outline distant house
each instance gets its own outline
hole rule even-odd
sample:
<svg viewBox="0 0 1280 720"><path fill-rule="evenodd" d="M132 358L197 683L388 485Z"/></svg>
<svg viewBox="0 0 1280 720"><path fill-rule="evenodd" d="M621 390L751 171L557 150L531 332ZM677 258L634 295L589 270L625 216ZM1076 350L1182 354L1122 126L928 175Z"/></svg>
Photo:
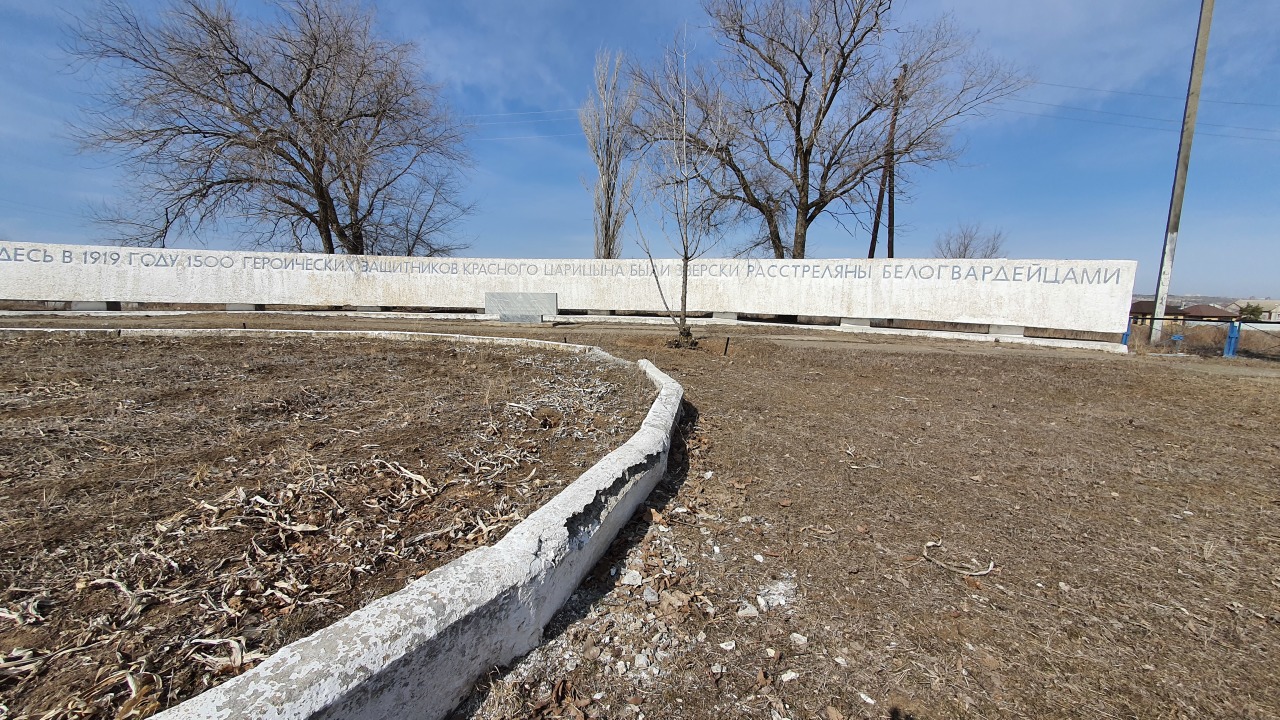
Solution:
<svg viewBox="0 0 1280 720"><path fill-rule="evenodd" d="M1180 311L1185 320L1190 321L1226 321L1238 319L1238 312L1207 304L1199 304L1182 308Z"/></svg>
<svg viewBox="0 0 1280 720"><path fill-rule="evenodd" d="M1175 323L1190 323L1234 320L1238 318L1238 313L1232 310L1206 304L1199 304L1186 307L1177 307L1167 304L1161 317L1168 321ZM1154 301L1144 300L1131 303L1130 317L1134 324L1141 325L1150 325L1155 305Z"/></svg>
<svg viewBox="0 0 1280 720"><path fill-rule="evenodd" d="M1155 302L1151 300L1142 300L1131 303L1130 316L1133 323L1139 325L1150 325L1154 314ZM1180 309L1166 304L1164 313L1160 317L1176 321L1181 321Z"/></svg>
<svg viewBox="0 0 1280 720"><path fill-rule="evenodd" d="M1234 311L1238 314L1246 305L1256 305L1262 309L1259 319L1265 321L1280 321L1280 300L1266 299L1242 299L1228 304L1227 308Z"/></svg>

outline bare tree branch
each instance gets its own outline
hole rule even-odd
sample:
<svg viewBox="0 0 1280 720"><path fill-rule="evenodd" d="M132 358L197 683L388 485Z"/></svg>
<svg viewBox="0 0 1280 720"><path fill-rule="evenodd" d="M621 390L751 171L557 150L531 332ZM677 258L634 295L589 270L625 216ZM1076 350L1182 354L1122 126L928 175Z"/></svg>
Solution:
<svg viewBox="0 0 1280 720"><path fill-rule="evenodd" d="M598 175L592 188L594 203L595 257L609 259L620 257L622 248L622 230L627 216L638 168L636 163L624 168L636 151L636 138L633 131L633 119L637 105L637 98L622 76L623 55L602 52L597 54L594 75L594 93L579 111L579 117Z"/></svg>
<svg viewBox="0 0 1280 720"><path fill-rule="evenodd" d="M946 232L935 241L934 252L936 257L952 259L987 259L1001 257L1005 251L1005 234L999 229L989 232L984 232L980 223L961 223L955 228Z"/></svg>
<svg viewBox="0 0 1280 720"><path fill-rule="evenodd" d="M697 179L713 198L737 207L739 219L755 218L760 231L748 249L762 248L777 258L806 257L808 228L823 215L834 213L867 196L871 178L884 167L894 79L904 64L911 69L902 79L900 112L892 156L895 166L927 166L950 159L957 153L951 137L956 120L978 112L984 104L1014 92L1023 82L1014 72L974 51L971 38L960 33L946 20L922 28L902 27L892 21L893 0L703 0L721 52L715 63L690 71L690 105L706 116L724 119L688 138L690 147L711 163L700 169ZM643 71L634 80L641 97L640 134L646 142L666 142L671 129L659 125L677 99L662 94L662 83Z"/></svg>
<svg viewBox="0 0 1280 720"><path fill-rule="evenodd" d="M725 118L711 106L696 104L695 97L707 90L700 80L689 74L689 50L684 32L678 41L665 52L661 66L649 71L637 71L633 76L666 102L645 104L638 111L643 117L640 127L647 128L644 156L648 193L662 214L662 232L681 259L680 304L678 314L672 313L678 332L677 344L684 347L697 345L688 323L688 279L690 262L707 253L718 241L734 208L708 191L707 174L720 171L704 146L697 146L697 138L720 137L726 133ZM648 257L665 307L667 302L648 241L641 230L639 243Z"/></svg>
<svg viewBox="0 0 1280 720"><path fill-rule="evenodd" d="M355 254L437 254L454 250L450 227L471 209L459 201L458 173L465 164L463 129L412 60L413 48L375 38L370 13L347 0L278 0L276 20L255 22L237 16L223 0L174 0L157 18L144 18L124 0L104 0L96 13L79 23L71 50L78 58L103 70L108 82L79 132L83 148L119 153L133 178L134 198L127 211L104 214L100 219L113 223L123 244L163 246L176 236L199 237L211 224L238 223L248 230L254 244L285 249Z"/></svg>

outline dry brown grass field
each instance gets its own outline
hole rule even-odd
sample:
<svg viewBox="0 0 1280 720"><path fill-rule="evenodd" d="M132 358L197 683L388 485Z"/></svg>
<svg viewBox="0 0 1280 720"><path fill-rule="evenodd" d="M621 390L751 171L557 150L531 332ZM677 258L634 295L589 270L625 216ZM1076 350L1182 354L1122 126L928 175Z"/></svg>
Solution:
<svg viewBox="0 0 1280 720"><path fill-rule="evenodd" d="M0 718L141 718L251 668L268 654L480 545L490 544L637 430L654 392L640 373L584 355L444 342L94 338L52 337L0 339L0 579Z"/></svg>
<svg viewBox="0 0 1280 720"><path fill-rule="evenodd" d="M670 475L551 626L544 647L484 680L459 718L569 717L806 718L968 717L1129 718L1280 718L1280 507L1280 368L1262 361L1159 357L850 336L831 332L719 328L693 352L666 348L670 330L577 325L550 328L353 321L351 326L530 336L599 345L620 357L650 359L685 385L689 405ZM249 326L332 325L332 320L263 316ZM210 316L159 322L215 325L228 320Z"/></svg>

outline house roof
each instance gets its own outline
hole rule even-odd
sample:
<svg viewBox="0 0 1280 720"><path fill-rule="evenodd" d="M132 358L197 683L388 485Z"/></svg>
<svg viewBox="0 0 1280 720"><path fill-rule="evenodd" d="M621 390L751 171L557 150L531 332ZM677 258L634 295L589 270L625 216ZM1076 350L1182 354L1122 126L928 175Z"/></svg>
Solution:
<svg viewBox="0 0 1280 720"><path fill-rule="evenodd" d="M1198 304L1183 308L1178 312L1184 316L1193 318L1197 317L1202 318L1234 318L1238 316L1236 312L1208 304Z"/></svg>
<svg viewBox="0 0 1280 720"><path fill-rule="evenodd" d="M1241 299L1229 304L1238 308L1242 308L1250 304L1258 306L1265 312L1274 312L1280 308L1280 300L1268 299Z"/></svg>
<svg viewBox="0 0 1280 720"><path fill-rule="evenodd" d="M1156 303L1152 300L1140 300L1132 303L1129 314L1152 315ZM1166 304L1163 316L1170 316L1182 314L1180 310L1171 305Z"/></svg>
<svg viewBox="0 0 1280 720"><path fill-rule="evenodd" d="M1221 318L1238 318L1238 312L1207 304L1197 304L1180 308L1173 305L1166 305L1163 317L1208 318L1214 319ZM1131 303L1130 315L1151 315L1155 306L1154 300L1141 300Z"/></svg>

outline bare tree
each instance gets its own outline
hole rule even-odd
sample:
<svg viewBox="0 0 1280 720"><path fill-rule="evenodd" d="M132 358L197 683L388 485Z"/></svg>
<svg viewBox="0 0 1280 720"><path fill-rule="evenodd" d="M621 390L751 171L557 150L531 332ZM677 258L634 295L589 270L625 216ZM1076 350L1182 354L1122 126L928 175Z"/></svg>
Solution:
<svg viewBox="0 0 1280 720"><path fill-rule="evenodd" d="M808 228L823 215L855 211L872 195L867 185L889 159L897 165L930 165L955 155L950 132L956 120L1017 89L1021 82L1013 72L973 51L971 41L944 20L927 27L901 27L892 21L893 0L704 0L721 53L713 69L694 74L692 104L709 113L719 113L731 121L715 126L716 133L690 136L690 146L716 164L698 178L715 197L734 204L760 224L754 246L780 258L806 256ZM655 96L655 83L640 82L647 104L671 104L675 99ZM892 154L884 152L895 96L899 103ZM894 78L902 74L895 94Z"/></svg>
<svg viewBox="0 0 1280 720"><path fill-rule="evenodd" d="M412 46L384 41L372 34L372 14L345 0L277 0L274 20L253 21L237 16L223 0L175 0L156 18L144 18L124 0L104 0L97 12L77 27L71 52L105 72L106 82L99 104L80 131L84 147L121 153L137 190L129 211L104 216L119 230L118 242L161 247L176 235L196 236L217 223L240 223L253 233L257 244L284 249L355 254L440 254L455 249L448 230L470 209L459 200L458 174L465 163L462 128L414 62Z"/></svg>
<svg viewBox="0 0 1280 720"><path fill-rule="evenodd" d="M1005 252L1005 234L999 229L989 232L984 232L980 223L961 223L955 228L946 232L935 241L934 252L936 257L952 259L985 259L1001 257Z"/></svg>
<svg viewBox="0 0 1280 720"><path fill-rule="evenodd" d="M622 74L623 55L600 52L596 58L594 73L594 93L579 111L579 117L598 175L593 187L595 250L595 258L613 259L620 257L622 248L622 231L629 209L638 165L624 166L636 152L636 141L633 129L633 117L636 111L637 97L627 85Z"/></svg>
<svg viewBox="0 0 1280 720"><path fill-rule="evenodd" d="M673 311L666 298L648 240L640 229L640 244L648 257L662 300L677 328L677 346L694 347L696 343L688 323L688 280L690 263L711 250L718 240L724 218L725 203L707 192L707 185L700 181L709 171L708 158L694 148L694 137L714 136L724 132L722 116L707 113L694 103L695 85L689 74L689 50L684 32L679 41L667 50L659 68L637 74L666 100L659 104L648 103L639 109L641 123L651 131L644 154L649 190L661 215L662 233L679 256L681 264L679 310Z"/></svg>

